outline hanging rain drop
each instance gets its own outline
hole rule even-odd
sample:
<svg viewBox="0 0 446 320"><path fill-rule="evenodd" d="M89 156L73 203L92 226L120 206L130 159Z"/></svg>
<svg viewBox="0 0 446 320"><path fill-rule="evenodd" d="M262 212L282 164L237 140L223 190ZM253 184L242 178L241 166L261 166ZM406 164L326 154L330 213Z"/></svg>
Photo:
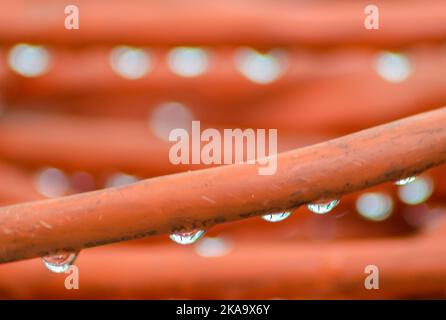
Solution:
<svg viewBox="0 0 446 320"><path fill-rule="evenodd" d="M63 273L67 271L77 258L78 254L77 252L68 252L62 251L55 254L46 256L42 258L43 261L45 266L51 271L57 273Z"/></svg>
<svg viewBox="0 0 446 320"><path fill-rule="evenodd" d="M307 205L307 208L312 212L318 214L324 214L329 212L335 208L340 202L340 200L336 199L331 201L322 203L312 203Z"/></svg>
<svg viewBox="0 0 446 320"><path fill-rule="evenodd" d="M200 239L205 232L204 230L195 230L190 232L186 232L174 233L169 236L171 240L179 244L186 245L195 243L198 239Z"/></svg>
<svg viewBox="0 0 446 320"><path fill-rule="evenodd" d="M412 183L414 180L415 182L416 177L414 176L409 176L411 177L407 177L399 180L394 183L395 185L400 186L406 185Z"/></svg>
<svg viewBox="0 0 446 320"><path fill-rule="evenodd" d="M270 222L279 222L284 220L290 216L291 214L291 212L290 211L287 211L278 213L263 215L262 218L264 220Z"/></svg>

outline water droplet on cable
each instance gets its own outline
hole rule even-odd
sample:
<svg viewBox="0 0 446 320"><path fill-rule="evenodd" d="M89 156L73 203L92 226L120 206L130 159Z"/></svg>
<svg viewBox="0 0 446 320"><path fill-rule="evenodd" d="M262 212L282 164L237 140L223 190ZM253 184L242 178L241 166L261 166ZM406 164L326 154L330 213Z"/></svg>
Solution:
<svg viewBox="0 0 446 320"><path fill-rule="evenodd" d="M401 201L407 204L411 205L415 205L420 204L424 202L432 195L434 188L433 181L428 177L418 177L412 182L408 184L400 186L398 189L398 196Z"/></svg>
<svg viewBox="0 0 446 320"><path fill-rule="evenodd" d="M117 172L108 177L106 182L105 183L105 187L107 188L111 188L124 186L135 183L139 180L136 176L131 175L120 172Z"/></svg>
<svg viewBox="0 0 446 320"><path fill-rule="evenodd" d="M155 135L161 139L169 141L169 135L171 134L172 130L181 128L190 131L191 123L194 117L188 106L177 102L166 102L157 106L152 112L149 119L149 125Z"/></svg>
<svg viewBox="0 0 446 320"><path fill-rule="evenodd" d="M278 79L284 71L284 54L279 50L273 50L268 53L261 53L251 48L242 48L237 51L235 58L236 67L242 75L253 82L260 84L268 84Z"/></svg>
<svg viewBox="0 0 446 320"><path fill-rule="evenodd" d="M272 214L263 215L262 218L264 220L270 222L279 222L284 220L290 216L291 214L290 210L285 212L283 212Z"/></svg>
<svg viewBox="0 0 446 320"><path fill-rule="evenodd" d="M42 258L46 267L51 271L55 273L63 273L67 271L77 258L78 254L77 252L70 252L60 251L62 252L58 252L55 254L46 256Z"/></svg>
<svg viewBox="0 0 446 320"><path fill-rule="evenodd" d="M123 77L131 80L140 78L146 75L150 71L151 67L151 58L150 54L146 51L142 49L125 46L119 46L114 48L113 48L110 54L110 63L113 70L118 74Z"/></svg>
<svg viewBox="0 0 446 320"><path fill-rule="evenodd" d="M10 50L8 58L8 63L11 69L21 75L25 77L36 77L41 75L45 73L48 69L50 60L50 56L48 51L45 47L32 45L22 43L16 45Z"/></svg>
<svg viewBox="0 0 446 320"><path fill-rule="evenodd" d="M55 168L43 168L36 174L36 188L38 192L45 196L50 198L64 196L69 190L70 186L68 178L64 172L59 169Z"/></svg>
<svg viewBox="0 0 446 320"><path fill-rule="evenodd" d="M171 240L179 244L186 245L195 243L196 241L202 237L205 232L204 230L193 230L195 231L174 233L169 236Z"/></svg>
<svg viewBox="0 0 446 320"><path fill-rule="evenodd" d="M387 81L395 83L401 82L407 79L411 75L412 71L412 66L410 61L405 55L396 53L384 52L379 54L376 60L375 65L375 70L381 77Z"/></svg>
<svg viewBox="0 0 446 320"><path fill-rule="evenodd" d="M307 205L307 208L312 212L318 214L324 214L329 212L333 210L340 202L340 200L336 199L328 202L312 203Z"/></svg>
<svg viewBox="0 0 446 320"><path fill-rule="evenodd" d="M409 176L411 177L407 177L399 180L395 182L395 185L401 186L406 185L413 182L414 180L415 182L416 177L414 176Z"/></svg>
<svg viewBox="0 0 446 320"><path fill-rule="evenodd" d="M77 171L72 174L70 178L70 183L74 193L79 193L91 191L95 189L96 187L96 183L95 179L93 175L87 172L81 171Z"/></svg>
<svg viewBox="0 0 446 320"><path fill-rule="evenodd" d="M356 201L356 208L360 215L369 220L376 221L382 221L386 219L391 215L393 207L393 202L392 198L388 195L383 193L375 193L369 192L361 194Z"/></svg>
<svg viewBox="0 0 446 320"><path fill-rule="evenodd" d="M180 76L187 77L195 77L201 75L207 71L208 65L208 55L205 50L200 48L186 47L176 47L168 53L167 61L170 68L174 73Z"/></svg>

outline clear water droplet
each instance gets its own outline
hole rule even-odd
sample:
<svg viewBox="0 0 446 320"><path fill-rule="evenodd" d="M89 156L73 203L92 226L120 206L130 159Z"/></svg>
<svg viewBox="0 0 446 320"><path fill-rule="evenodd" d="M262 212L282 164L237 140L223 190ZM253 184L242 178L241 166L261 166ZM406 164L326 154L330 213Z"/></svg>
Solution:
<svg viewBox="0 0 446 320"><path fill-rule="evenodd" d="M392 197L385 193L377 192L367 192L362 194L357 198L356 203L356 208L359 214L365 218L369 220L376 221L382 221L390 217L393 209L393 201Z"/></svg>
<svg viewBox="0 0 446 320"><path fill-rule="evenodd" d="M38 46L22 43L16 45L10 50L9 54L8 61L10 68L19 74L25 77L36 77L42 75L47 72L50 64L50 54L46 47L42 46Z"/></svg>
<svg viewBox="0 0 446 320"><path fill-rule="evenodd" d="M414 180L415 182L416 177L414 176L409 176L411 177L407 177L399 180L395 182L395 185L401 186L406 185L413 182Z"/></svg>
<svg viewBox="0 0 446 320"><path fill-rule="evenodd" d="M187 105L177 102L163 102L154 109L149 116L149 126L155 135L162 140L169 141L169 136L174 129L184 129L190 133L191 128L191 124L194 118L195 118L189 107Z"/></svg>
<svg viewBox="0 0 446 320"><path fill-rule="evenodd" d="M340 200L336 199L328 202L318 203L312 203L307 205L307 208L312 212L318 214L324 214L329 212L333 210L340 202Z"/></svg>
<svg viewBox="0 0 446 320"><path fill-rule="evenodd" d="M105 183L105 187L107 188L111 188L124 186L135 183L139 180L136 176L131 175L121 172L116 172L107 178L107 180Z"/></svg>
<svg viewBox="0 0 446 320"><path fill-rule="evenodd" d="M193 230L195 231L186 232L182 232L170 234L170 239L179 244L186 245L195 243L196 241L202 237L205 232L204 230Z"/></svg>
<svg viewBox="0 0 446 320"><path fill-rule="evenodd" d="M42 168L36 175L35 182L37 191L41 194L49 198L59 197L64 195L68 192L70 187L70 183L66 174L62 170L55 168Z"/></svg>
<svg viewBox="0 0 446 320"><path fill-rule="evenodd" d="M271 214L264 215L263 214L262 219L269 222L279 222L284 220L290 216L292 212L288 211L284 211L286 212L282 212Z"/></svg>
<svg viewBox="0 0 446 320"><path fill-rule="evenodd" d="M60 251L62 252L58 252L55 254L46 256L42 258L45 266L51 271L57 273L63 273L67 271L74 262L78 256L78 252L70 252Z"/></svg>
<svg viewBox="0 0 446 320"><path fill-rule="evenodd" d="M432 179L426 176L418 178L414 181L405 185L400 186L398 189L398 196L400 200L404 203L411 205L417 205L427 201L432 194L434 189L434 185Z"/></svg>
<svg viewBox="0 0 446 320"><path fill-rule="evenodd" d="M209 61L208 54L204 49L195 47L176 47L168 53L167 61L170 68L174 73L180 76L187 77L194 77L199 76L205 73L208 67Z"/></svg>
<svg viewBox="0 0 446 320"><path fill-rule="evenodd" d="M402 82L408 79L413 72L413 68L412 64L410 60L406 55L398 53L386 52L381 52L377 57L375 63L375 71L385 80L393 83L397 83Z"/></svg>
<svg viewBox="0 0 446 320"><path fill-rule="evenodd" d="M125 46L118 46L113 48L110 54L110 63L112 70L121 76L127 79L131 80L138 79L143 77L151 70L152 66L152 61L150 53L146 50L140 48Z"/></svg>
<svg viewBox="0 0 446 320"><path fill-rule="evenodd" d="M274 49L267 53L262 53L252 48L242 48L236 51L235 60L236 66L240 73L252 82L260 84L268 84L278 79L283 74L285 65L284 64L285 57L283 51L278 49Z"/></svg>

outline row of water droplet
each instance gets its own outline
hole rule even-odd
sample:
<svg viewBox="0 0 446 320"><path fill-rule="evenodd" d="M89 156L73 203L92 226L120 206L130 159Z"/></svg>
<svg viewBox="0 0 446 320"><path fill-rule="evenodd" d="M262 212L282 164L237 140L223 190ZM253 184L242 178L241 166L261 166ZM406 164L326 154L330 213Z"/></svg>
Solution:
<svg viewBox="0 0 446 320"><path fill-rule="evenodd" d="M333 210L340 202L341 201L337 199L322 203L312 203L307 205L308 210L309 210L314 213L319 214L325 214ZM290 216L291 215L291 211L286 211L282 212L264 215L262 217L265 221L272 222L279 222L284 220Z"/></svg>
<svg viewBox="0 0 446 320"><path fill-rule="evenodd" d="M276 80L284 73L289 64L286 51L282 49L272 49L267 52L260 52L253 48L238 48L234 57L237 68L245 77L255 83L262 84L267 84ZM50 50L44 46L33 45L24 43L19 43L12 47L8 56L8 62L12 70L25 77L36 77L45 73L51 64ZM153 67L152 56L147 48L141 48L125 46L117 46L110 51L110 63L113 70L122 77L129 79L138 79L146 75ZM209 50L199 47L175 47L170 50L167 56L167 62L171 70L177 75L190 78L200 76L206 72L211 62ZM414 69L411 62L407 56L403 54L383 51L379 53L375 60L375 71L385 80L391 82L402 82L410 76Z"/></svg>
<svg viewBox="0 0 446 320"><path fill-rule="evenodd" d="M56 254L43 257L44 265L51 271L57 273L63 273L67 271L77 258L78 252L61 251ZM187 232L181 232L170 234L170 239L176 243L186 245L193 244L203 236L205 232L204 230L195 230ZM340 202L339 198L330 201L311 203L307 205L308 210L317 214L325 214L331 212ZM285 211L282 212L264 215L263 214L262 219L269 222L279 222L284 220L291 215L291 211ZM415 181L415 177L408 177L397 181L394 184L400 186L406 185Z"/></svg>

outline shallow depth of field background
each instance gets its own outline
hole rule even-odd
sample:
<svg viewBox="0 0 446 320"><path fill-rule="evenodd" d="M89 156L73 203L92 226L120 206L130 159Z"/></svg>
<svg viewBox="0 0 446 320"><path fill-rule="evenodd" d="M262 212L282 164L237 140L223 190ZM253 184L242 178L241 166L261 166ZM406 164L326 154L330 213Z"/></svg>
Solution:
<svg viewBox="0 0 446 320"><path fill-rule="evenodd" d="M175 128L189 128L192 120L199 120L203 128L277 128L279 152L320 142L446 105L446 5L441 1L379 1L380 30L367 30L364 26L366 2L345 0L327 1L318 0L164 1L147 0L79 1L46 0L20 1L0 1L0 206L124 185L143 179L207 167L203 165L171 165L168 156L169 148L168 133ZM63 286L66 275L49 272L39 258L0 265L0 299L26 298L88 299L107 298L265 299L384 298L444 298L446 285L445 213L446 167L441 166L425 172L408 185L398 186L391 182L343 197L340 204L329 213L321 215L311 213L305 206L295 209L288 219L273 224L257 217L213 227L196 243L186 246L176 244L165 235L107 245L81 251L75 263L79 270L79 290L68 290ZM79 30L66 30L64 7L69 4L77 5L80 11ZM379 290L367 290L364 286L366 265L376 265L380 271Z"/></svg>

